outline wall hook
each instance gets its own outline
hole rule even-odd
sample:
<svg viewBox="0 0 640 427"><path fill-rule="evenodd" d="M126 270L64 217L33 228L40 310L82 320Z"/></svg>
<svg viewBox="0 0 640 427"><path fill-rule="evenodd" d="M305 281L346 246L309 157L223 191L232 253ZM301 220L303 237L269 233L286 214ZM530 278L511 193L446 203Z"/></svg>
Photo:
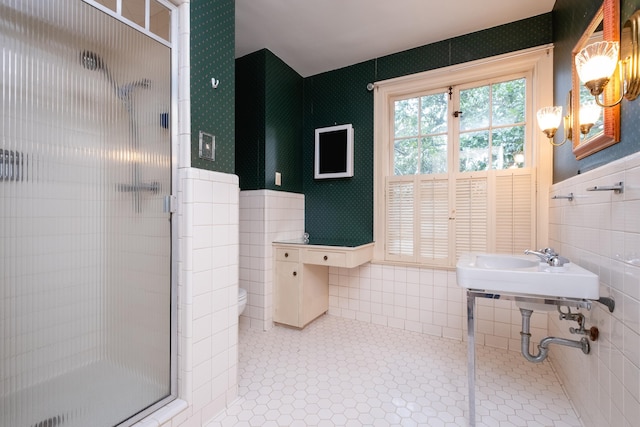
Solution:
<svg viewBox="0 0 640 427"><path fill-rule="evenodd" d="M211 78L211 84L213 89L216 89L218 86L220 82L221 81L214 79L216 78Z"/></svg>

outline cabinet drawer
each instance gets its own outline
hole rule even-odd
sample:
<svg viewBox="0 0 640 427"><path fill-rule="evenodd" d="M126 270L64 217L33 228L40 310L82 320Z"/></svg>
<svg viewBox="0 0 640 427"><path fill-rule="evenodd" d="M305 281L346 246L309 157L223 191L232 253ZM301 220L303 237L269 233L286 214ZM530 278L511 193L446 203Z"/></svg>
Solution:
<svg viewBox="0 0 640 427"><path fill-rule="evenodd" d="M297 262L299 259L299 250L295 249L291 249L277 248L276 251L276 260L279 261L286 261Z"/></svg>
<svg viewBox="0 0 640 427"><path fill-rule="evenodd" d="M346 267L346 254L343 252L335 252L325 251L307 250L305 256L304 262L310 264L323 265L339 267Z"/></svg>

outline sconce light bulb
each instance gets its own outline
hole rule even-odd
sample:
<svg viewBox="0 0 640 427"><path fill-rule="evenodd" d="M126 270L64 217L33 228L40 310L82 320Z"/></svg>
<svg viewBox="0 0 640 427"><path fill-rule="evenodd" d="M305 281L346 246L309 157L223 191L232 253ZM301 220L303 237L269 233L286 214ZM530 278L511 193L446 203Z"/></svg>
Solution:
<svg viewBox="0 0 640 427"><path fill-rule="evenodd" d="M580 125L584 125L589 124L592 126L597 122L600 116L602 109L603 108L595 104L588 104L580 107L579 117L579 121Z"/></svg>
<svg viewBox="0 0 640 427"><path fill-rule="evenodd" d="M562 107L558 106L542 107L537 113L538 124L540 128L549 138L553 138L562 118Z"/></svg>
<svg viewBox="0 0 640 427"><path fill-rule="evenodd" d="M613 42L603 41L588 45L579 52L575 57L575 61L576 69L582 82L589 87L593 95L595 90L602 92L601 88L605 86L615 71L618 62L619 42Z"/></svg>

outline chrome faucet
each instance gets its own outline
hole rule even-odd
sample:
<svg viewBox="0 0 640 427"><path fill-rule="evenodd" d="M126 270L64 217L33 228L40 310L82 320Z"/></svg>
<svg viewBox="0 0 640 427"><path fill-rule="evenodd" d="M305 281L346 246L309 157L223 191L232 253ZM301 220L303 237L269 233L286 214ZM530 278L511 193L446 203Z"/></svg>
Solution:
<svg viewBox="0 0 640 427"><path fill-rule="evenodd" d="M550 266L559 267L565 264L571 262L566 258L561 256L552 248L545 248L538 251L530 250L528 249L523 252L526 254L531 254L536 256L540 258L544 262Z"/></svg>

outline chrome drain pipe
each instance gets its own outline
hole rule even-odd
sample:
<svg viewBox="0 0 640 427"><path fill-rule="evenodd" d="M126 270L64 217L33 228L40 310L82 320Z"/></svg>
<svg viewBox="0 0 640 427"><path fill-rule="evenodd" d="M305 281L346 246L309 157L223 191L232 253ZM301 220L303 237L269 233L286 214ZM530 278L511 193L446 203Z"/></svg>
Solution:
<svg viewBox="0 0 640 427"><path fill-rule="evenodd" d="M532 310L520 308L522 319L521 344L521 351L524 357L529 361L535 363L539 363L546 359L548 355L548 346L551 344L557 344L582 349L584 354L589 354L590 350L590 345L588 340L585 336L579 341L571 340L563 338L553 337L546 337L541 340L538 346L538 354L532 355L529 350L531 337L530 330L530 320L533 312Z"/></svg>

